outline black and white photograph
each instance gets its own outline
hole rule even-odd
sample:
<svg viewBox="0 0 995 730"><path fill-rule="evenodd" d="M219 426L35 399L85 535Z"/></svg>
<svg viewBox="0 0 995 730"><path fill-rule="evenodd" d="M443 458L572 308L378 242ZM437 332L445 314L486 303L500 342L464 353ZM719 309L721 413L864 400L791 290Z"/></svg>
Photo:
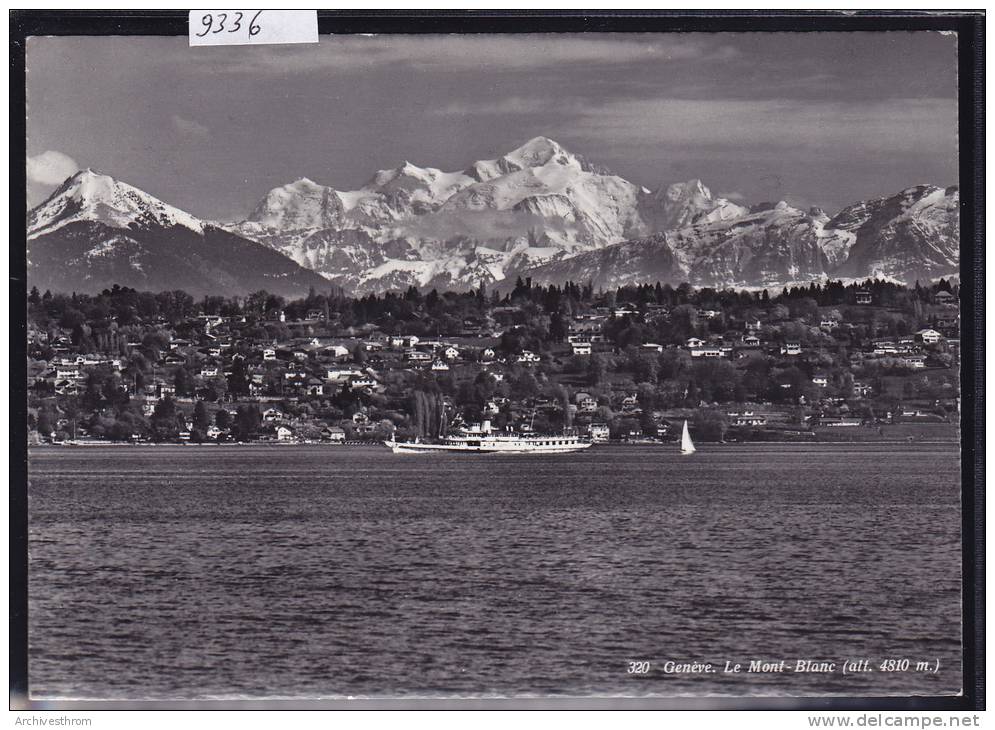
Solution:
<svg viewBox="0 0 995 730"><path fill-rule="evenodd" d="M24 235L22 295L11 299L25 356L24 400L27 702L496 699L789 700L793 698L962 698L972 694L966 504L975 487L962 465L975 396L962 367L976 360L962 317L973 304L973 201L963 200L962 36L951 30L682 31L596 32L321 32L315 42L197 45L197 38L264 28L272 11L191 12L189 35L29 33L24 40L25 157L24 204L11 210L13 250Z"/></svg>

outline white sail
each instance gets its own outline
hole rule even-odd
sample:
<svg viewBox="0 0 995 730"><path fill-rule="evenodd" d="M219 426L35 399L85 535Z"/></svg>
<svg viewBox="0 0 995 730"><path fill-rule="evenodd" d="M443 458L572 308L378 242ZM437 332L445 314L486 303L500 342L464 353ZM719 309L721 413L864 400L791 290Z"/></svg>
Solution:
<svg viewBox="0 0 995 730"><path fill-rule="evenodd" d="M681 443L681 454L691 454L695 452L695 448L690 436L687 421L684 421Z"/></svg>

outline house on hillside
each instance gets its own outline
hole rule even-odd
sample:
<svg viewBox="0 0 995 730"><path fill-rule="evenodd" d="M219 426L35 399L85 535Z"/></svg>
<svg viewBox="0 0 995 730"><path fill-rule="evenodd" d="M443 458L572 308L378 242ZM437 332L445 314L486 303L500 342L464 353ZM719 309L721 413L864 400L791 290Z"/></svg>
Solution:
<svg viewBox="0 0 995 730"><path fill-rule="evenodd" d="M862 422L860 418L837 416L823 416L820 420L820 425L823 426L838 428L839 427L858 427L862 425Z"/></svg>
<svg viewBox="0 0 995 730"><path fill-rule="evenodd" d="M350 390L363 389L371 389L376 387L378 383L376 379L367 375L357 375L350 378L349 383Z"/></svg>
<svg viewBox="0 0 995 730"><path fill-rule="evenodd" d="M338 383L342 383L356 377L361 377L364 373L354 368L330 368L326 370L326 380Z"/></svg>
<svg viewBox="0 0 995 730"><path fill-rule="evenodd" d="M603 423L591 423L588 428L588 434L593 442L605 442L609 440L610 432L608 425Z"/></svg>
<svg viewBox="0 0 995 730"><path fill-rule="evenodd" d="M417 350L409 350L404 354L407 361L414 363L426 363L432 361L432 355L429 353Z"/></svg>
<svg viewBox="0 0 995 730"><path fill-rule="evenodd" d="M584 392L578 392L575 396L575 402L578 408L578 411L582 413L587 413L596 412L598 405L597 400L588 393Z"/></svg>
<svg viewBox="0 0 995 730"><path fill-rule="evenodd" d="M767 423L767 417L761 414L757 414L752 411L744 411L742 412L734 412L728 413L730 425L741 427L745 426L754 427L765 426Z"/></svg>
<svg viewBox="0 0 995 730"><path fill-rule="evenodd" d="M418 337L414 335L408 335L406 336L392 336L389 341L390 347L394 349L414 348L420 341Z"/></svg>
<svg viewBox="0 0 995 730"><path fill-rule="evenodd" d="M858 381L853 381L852 390L855 396L860 397L865 397L873 393L873 388L868 384Z"/></svg>
<svg viewBox="0 0 995 730"><path fill-rule="evenodd" d="M719 358L723 356L724 352L722 346L707 345L690 348L690 354L692 358Z"/></svg>
<svg viewBox="0 0 995 730"><path fill-rule="evenodd" d="M345 431L341 427L335 426L330 426L323 429L321 436L323 440L329 441L334 443L338 442L339 443L345 441Z"/></svg>

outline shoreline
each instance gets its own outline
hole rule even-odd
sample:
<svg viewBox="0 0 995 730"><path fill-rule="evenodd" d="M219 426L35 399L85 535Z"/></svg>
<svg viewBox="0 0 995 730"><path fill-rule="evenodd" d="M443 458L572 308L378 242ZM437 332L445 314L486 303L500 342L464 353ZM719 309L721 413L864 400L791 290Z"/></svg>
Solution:
<svg viewBox="0 0 995 730"><path fill-rule="evenodd" d="M128 447L181 448L243 448L248 447L281 448L322 447L334 449L363 448L384 448L383 442L312 443L302 442L282 443L266 442L196 443L146 442L134 443L102 441L88 441L86 442L47 444L28 444L28 450L88 448L101 447L123 448ZM859 439L855 440L787 440L702 442L697 445L709 450L713 447L742 446L773 446L796 445L805 447L814 446L895 445L960 445L961 441L957 439L916 439L912 441L904 439ZM625 448L665 448L676 446L679 442L638 442L608 441L595 443L592 447Z"/></svg>

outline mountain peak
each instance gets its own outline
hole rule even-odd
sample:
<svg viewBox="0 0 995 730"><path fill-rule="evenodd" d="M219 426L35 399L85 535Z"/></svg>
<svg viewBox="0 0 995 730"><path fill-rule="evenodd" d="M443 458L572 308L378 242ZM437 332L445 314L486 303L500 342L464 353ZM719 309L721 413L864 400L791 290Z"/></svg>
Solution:
<svg viewBox="0 0 995 730"><path fill-rule="evenodd" d="M131 187L110 176L96 172L89 167L76 173L69 180L73 183L72 187L78 195L85 199L104 200L112 199L116 192L127 189Z"/></svg>
<svg viewBox="0 0 995 730"><path fill-rule="evenodd" d="M516 164L521 168L532 167L542 167L553 161L563 166L577 161L575 157L557 142L545 136L537 136L505 155L503 159Z"/></svg>
<svg viewBox="0 0 995 730"><path fill-rule="evenodd" d="M421 167L412 163L405 159L401 164L394 168L378 170L370 181L366 184L365 188L383 188L399 178L412 178L424 182L430 182L434 177L433 173L430 169Z"/></svg>
<svg viewBox="0 0 995 730"><path fill-rule="evenodd" d="M315 227L327 227L337 223L342 213L342 204L334 190L326 186L318 184L306 177L302 177L294 182L271 189L257 205L250 215L248 221L270 229L286 228L292 230Z"/></svg>
<svg viewBox="0 0 995 730"><path fill-rule="evenodd" d="M98 222L113 228L128 229L135 225L142 226L152 225L166 227L180 225L199 233L203 231L203 223L191 215L168 204L141 190L108 175L86 168L73 174L45 201L31 212L28 219L29 238L46 233L73 222Z"/></svg>
<svg viewBox="0 0 995 730"><path fill-rule="evenodd" d="M532 138L515 150L518 151L523 151L527 149L549 149L557 151L565 151L563 147L556 141L544 135L540 135Z"/></svg>
<svg viewBox="0 0 995 730"><path fill-rule="evenodd" d="M687 201L712 201L713 197L709 188L704 185L700 179L695 178L684 182L674 183L668 186L664 192L664 196L669 200L676 201L682 200Z"/></svg>

